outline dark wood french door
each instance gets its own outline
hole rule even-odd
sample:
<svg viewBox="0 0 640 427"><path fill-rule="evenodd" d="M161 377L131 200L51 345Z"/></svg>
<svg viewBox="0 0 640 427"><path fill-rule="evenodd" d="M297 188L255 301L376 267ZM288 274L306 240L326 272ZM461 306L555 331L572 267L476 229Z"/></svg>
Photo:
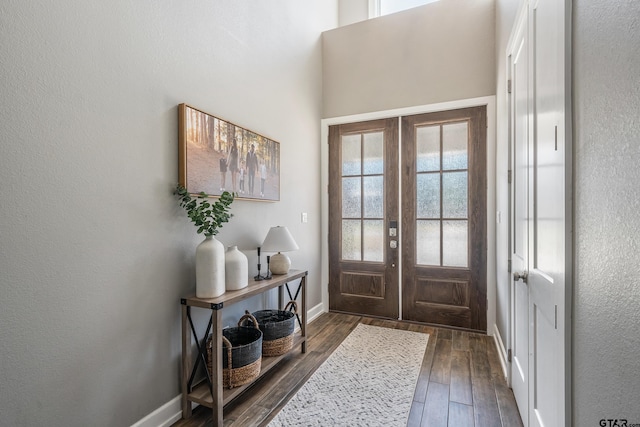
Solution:
<svg viewBox="0 0 640 427"><path fill-rule="evenodd" d="M486 213L486 107L475 107L449 111L402 117L402 148L403 152L402 171L403 205L402 209L403 319L486 332L486 270L487 258Z"/></svg>
<svg viewBox="0 0 640 427"><path fill-rule="evenodd" d="M332 126L329 129L329 310L395 319L399 317L398 252L398 118Z"/></svg>
<svg viewBox="0 0 640 427"><path fill-rule="evenodd" d="M329 310L413 321L486 332L486 266L487 260L486 211L486 106L339 125L329 126ZM401 162L398 126L402 122ZM399 283L401 277L402 305L400 301Z"/></svg>

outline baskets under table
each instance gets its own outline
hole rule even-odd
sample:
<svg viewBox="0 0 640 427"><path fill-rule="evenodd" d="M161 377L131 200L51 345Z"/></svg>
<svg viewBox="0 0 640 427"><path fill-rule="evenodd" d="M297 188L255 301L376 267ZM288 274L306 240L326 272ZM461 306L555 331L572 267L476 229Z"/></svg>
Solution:
<svg viewBox="0 0 640 427"><path fill-rule="evenodd" d="M234 327L223 329L223 355L223 387L230 388L238 387L251 382L259 376L261 368L263 335L260 329L256 326L248 327L240 326L245 319L250 319L254 326L258 321L250 314L243 316L238 323L238 327ZM207 343L208 367L210 372L212 372L212 352L214 347L211 336Z"/></svg>
<svg viewBox="0 0 640 427"><path fill-rule="evenodd" d="M295 325L295 320L297 312L297 305L295 301L290 301L284 308L284 310L262 310L254 312L253 315L257 322L263 334L262 349L263 356L277 356L287 353L293 346L293 337Z"/></svg>

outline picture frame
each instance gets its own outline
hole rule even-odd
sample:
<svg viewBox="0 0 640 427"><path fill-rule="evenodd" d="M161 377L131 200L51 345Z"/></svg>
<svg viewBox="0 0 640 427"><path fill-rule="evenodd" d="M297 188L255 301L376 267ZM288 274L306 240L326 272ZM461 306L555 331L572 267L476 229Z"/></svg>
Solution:
<svg viewBox="0 0 640 427"><path fill-rule="evenodd" d="M179 121L179 183L193 194L204 192L213 197L220 196L224 191L235 192L237 199L241 199L276 202L280 200L280 143L264 136L186 104L178 104Z"/></svg>

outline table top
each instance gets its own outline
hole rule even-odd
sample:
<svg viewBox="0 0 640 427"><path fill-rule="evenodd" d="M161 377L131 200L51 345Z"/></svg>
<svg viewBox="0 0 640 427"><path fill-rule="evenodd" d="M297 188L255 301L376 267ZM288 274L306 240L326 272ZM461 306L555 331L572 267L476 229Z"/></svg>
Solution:
<svg viewBox="0 0 640 427"><path fill-rule="evenodd" d="M217 310L222 309L224 304L232 304L262 293L268 290L282 285L291 281L299 279L307 276L308 272L304 270L289 270L288 274L279 275L275 275L270 279L257 281L252 277L249 278L248 286L239 290L227 291L220 296L213 298L198 298L193 295L181 299L181 304L186 305L212 309Z"/></svg>

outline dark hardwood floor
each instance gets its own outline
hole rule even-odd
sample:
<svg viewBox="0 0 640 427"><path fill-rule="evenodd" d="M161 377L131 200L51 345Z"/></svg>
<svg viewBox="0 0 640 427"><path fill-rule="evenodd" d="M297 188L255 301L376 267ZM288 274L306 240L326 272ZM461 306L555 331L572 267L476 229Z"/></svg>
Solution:
<svg viewBox="0 0 640 427"><path fill-rule="evenodd" d="M297 347L274 368L249 388L239 397L224 408L224 426L262 426L267 424L284 405L287 401L359 323L422 332L430 334L409 417L407 426L506 427L522 426L512 391L507 386L492 338L484 335L408 323L327 312L308 325L308 336L307 353L303 355ZM211 409L199 406L190 419L177 421L172 427L198 427L211 426Z"/></svg>

